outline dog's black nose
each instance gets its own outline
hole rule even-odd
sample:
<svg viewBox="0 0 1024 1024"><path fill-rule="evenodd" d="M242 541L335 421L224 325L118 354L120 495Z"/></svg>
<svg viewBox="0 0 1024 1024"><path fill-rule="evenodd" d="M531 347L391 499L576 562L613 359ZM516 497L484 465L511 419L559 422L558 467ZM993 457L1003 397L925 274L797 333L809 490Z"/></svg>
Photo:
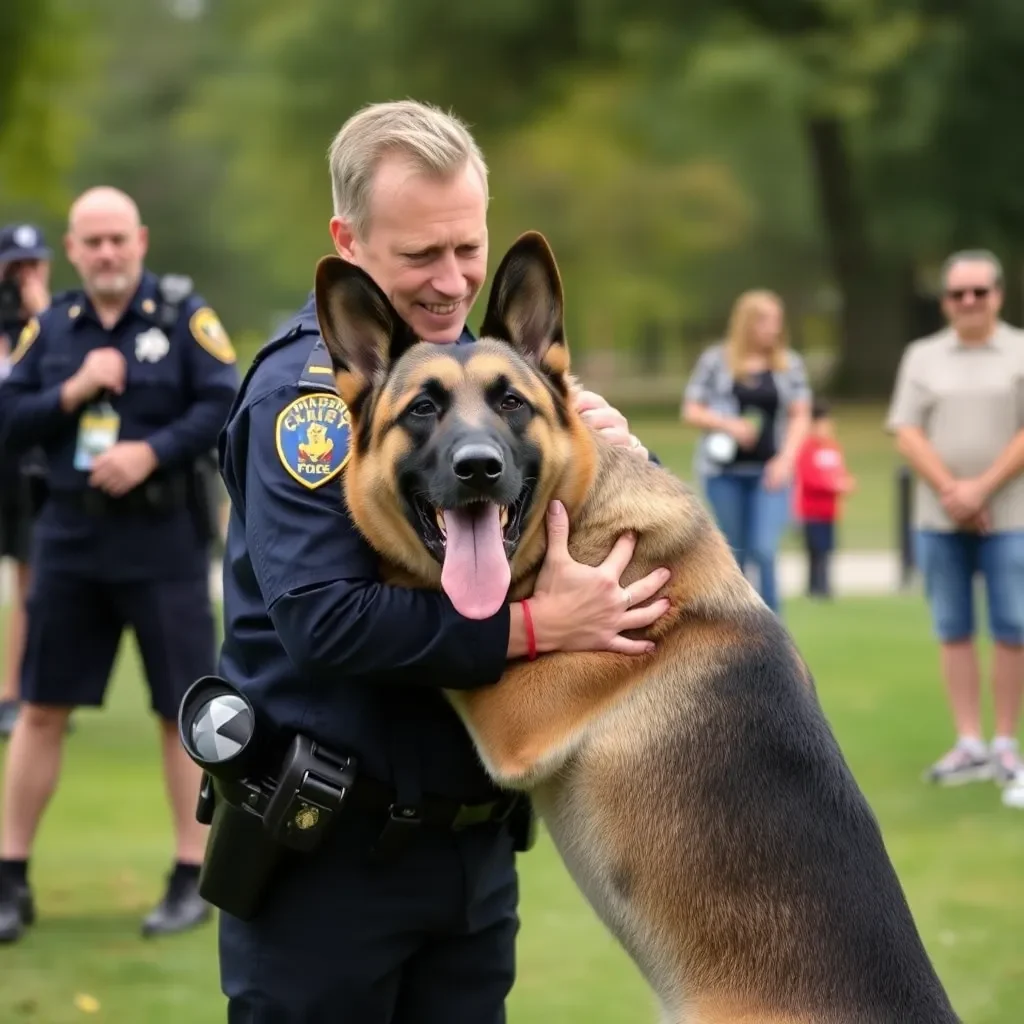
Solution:
<svg viewBox="0 0 1024 1024"><path fill-rule="evenodd" d="M464 483L479 486L483 486L494 483L501 478L504 467L504 461L501 451L496 446L480 443L469 443L461 446L453 453L452 464L455 475Z"/></svg>

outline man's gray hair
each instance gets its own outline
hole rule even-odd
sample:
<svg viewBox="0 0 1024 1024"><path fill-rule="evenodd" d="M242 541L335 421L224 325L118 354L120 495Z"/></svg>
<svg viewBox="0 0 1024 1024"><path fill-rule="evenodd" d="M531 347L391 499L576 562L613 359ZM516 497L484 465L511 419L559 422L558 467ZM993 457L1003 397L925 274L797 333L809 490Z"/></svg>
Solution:
<svg viewBox="0 0 1024 1024"><path fill-rule="evenodd" d="M965 262L983 262L988 264L993 268L995 287L1002 289L1004 281L1004 273L1002 264L998 257L991 251L983 249L958 251L948 256L942 265L940 273L941 287L945 290L949 273L953 266Z"/></svg>
<svg viewBox="0 0 1024 1024"><path fill-rule="evenodd" d="M421 172L434 177L445 178L462 169L468 161L474 165L481 177L486 197L488 172L482 153L465 124L455 116L429 104L411 100L369 104L346 121L333 140L328 151L334 213L349 222L357 235L364 237L368 226L371 194L376 171L381 159L389 153L401 153Z"/></svg>

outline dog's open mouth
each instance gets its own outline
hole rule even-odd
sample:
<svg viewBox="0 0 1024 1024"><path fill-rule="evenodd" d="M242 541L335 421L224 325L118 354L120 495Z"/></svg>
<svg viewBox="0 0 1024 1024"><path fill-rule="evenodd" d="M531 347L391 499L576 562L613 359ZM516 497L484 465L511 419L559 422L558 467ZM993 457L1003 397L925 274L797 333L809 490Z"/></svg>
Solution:
<svg viewBox="0 0 1024 1024"><path fill-rule="evenodd" d="M453 508L439 509L419 494L413 502L421 538L426 548L442 566L442 587L457 610L467 618L488 618L497 612L506 598L511 576L509 563L519 543L524 513L529 504L532 489L527 486L511 504L502 506L487 500L472 500Z"/></svg>

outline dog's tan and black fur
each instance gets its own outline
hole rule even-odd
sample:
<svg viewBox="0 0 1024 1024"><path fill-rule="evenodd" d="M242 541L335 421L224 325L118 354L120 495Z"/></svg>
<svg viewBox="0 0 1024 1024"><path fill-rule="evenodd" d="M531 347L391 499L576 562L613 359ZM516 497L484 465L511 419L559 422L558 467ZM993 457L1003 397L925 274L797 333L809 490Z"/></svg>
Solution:
<svg viewBox="0 0 1024 1024"><path fill-rule="evenodd" d="M508 509L500 525L514 599L530 595L545 551L545 508L552 497L564 502L570 518L570 555L596 566L627 529L639 536L625 584L664 564L673 574L663 589L671 609L646 632L658 645L652 654L558 653L510 665L498 685L450 695L492 776L502 786L528 790L576 883L649 980L668 1023L707 1024L942 1024L958 1020L925 952L876 823L822 714L809 673L787 633L745 580L719 532L691 491L670 473L600 439L573 410L559 273L544 238L531 232L513 245L497 270L478 344L418 345L370 278L341 259L326 257L317 268L316 299L321 330L335 365L338 388L352 415L354 436L343 485L353 521L381 557L388 580L408 586L440 588L446 541L437 513L460 504L472 516L491 503ZM468 467L459 461L471 448L477 461Z"/></svg>

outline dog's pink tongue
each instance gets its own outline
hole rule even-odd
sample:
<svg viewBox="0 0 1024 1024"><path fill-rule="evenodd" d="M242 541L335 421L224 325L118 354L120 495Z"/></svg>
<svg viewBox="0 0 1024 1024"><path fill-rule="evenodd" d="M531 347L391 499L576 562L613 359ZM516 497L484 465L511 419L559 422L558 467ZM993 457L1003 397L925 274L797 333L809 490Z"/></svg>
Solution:
<svg viewBox="0 0 1024 1024"><path fill-rule="evenodd" d="M498 611L505 599L510 582L510 567L505 554L498 506L491 503L481 503L465 508L445 510L443 514L447 534L445 555L441 578L442 587L457 611L465 617L475 619L489 618Z"/></svg>

